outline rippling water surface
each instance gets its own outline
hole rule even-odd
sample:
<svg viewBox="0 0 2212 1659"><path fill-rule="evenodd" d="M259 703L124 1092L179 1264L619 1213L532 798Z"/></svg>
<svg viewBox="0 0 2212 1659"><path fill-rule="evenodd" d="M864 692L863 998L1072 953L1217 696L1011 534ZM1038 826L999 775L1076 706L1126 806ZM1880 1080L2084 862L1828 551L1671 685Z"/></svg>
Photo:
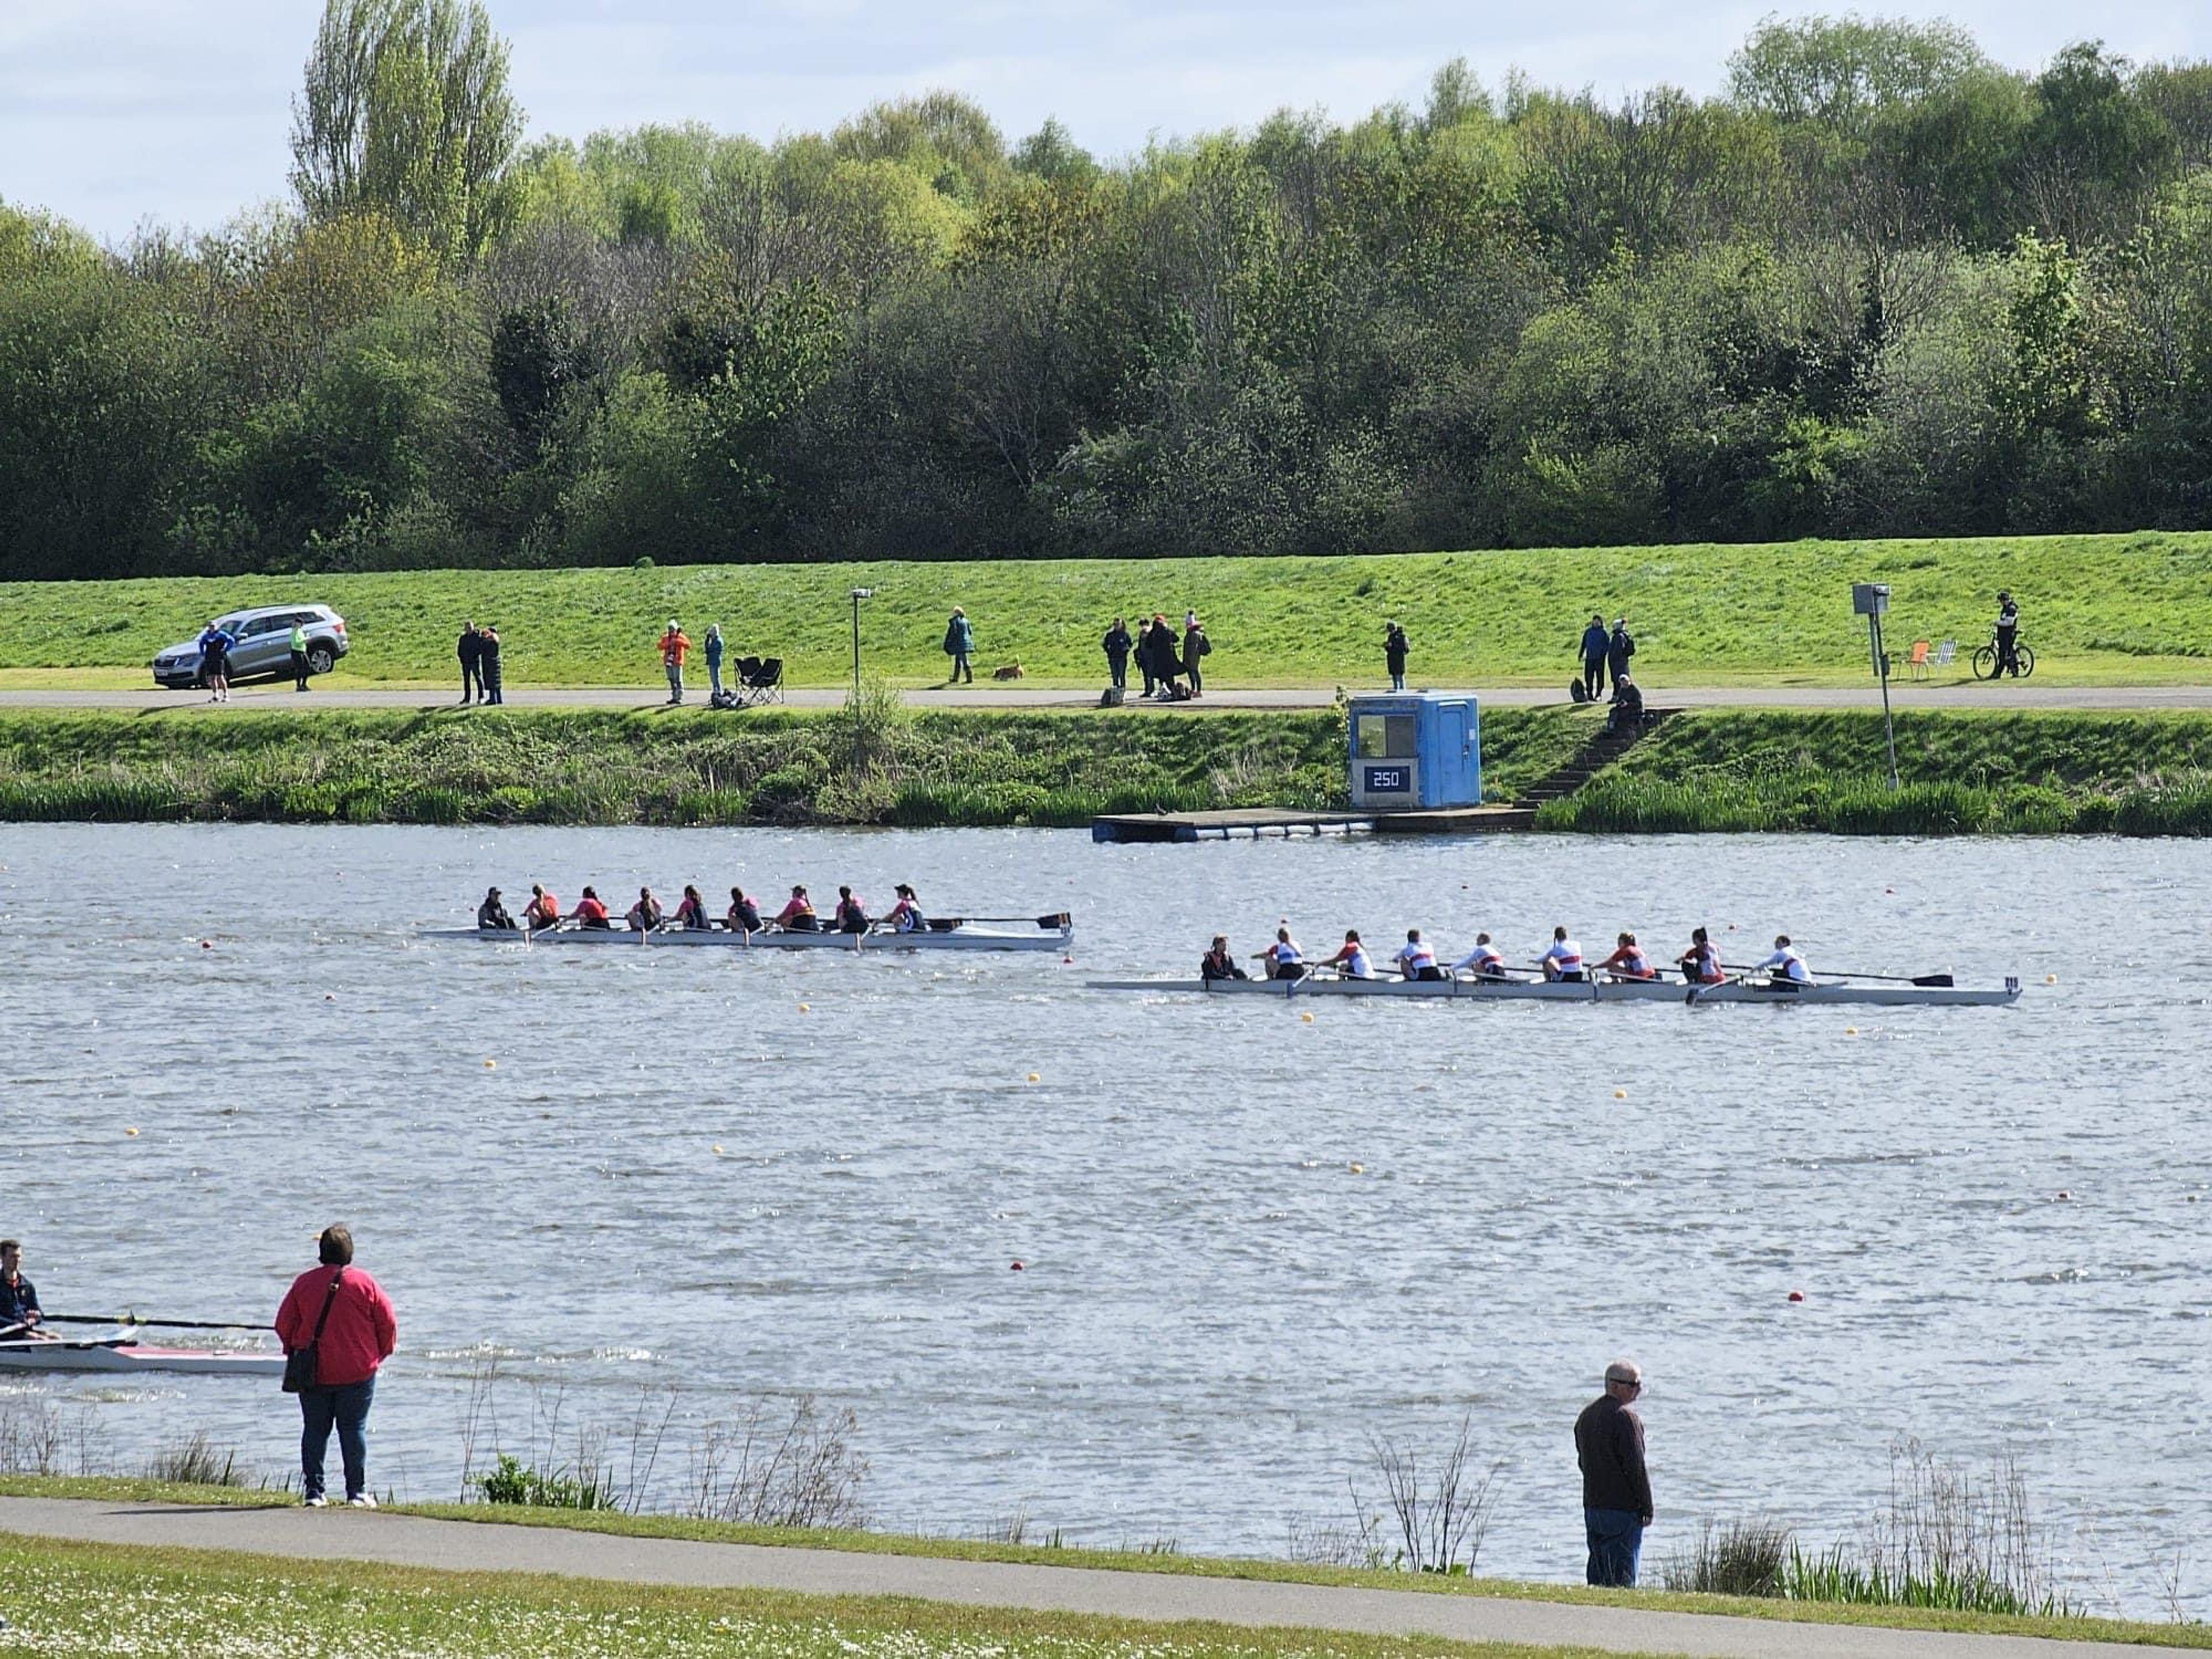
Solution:
<svg viewBox="0 0 2212 1659"><path fill-rule="evenodd" d="M1 1231L23 1236L47 1308L265 1318L326 1220L345 1218L400 1310L402 1341L373 1416L373 1478L418 1498L456 1492L471 1371L497 1354L505 1439L630 1423L644 1395L682 1384L681 1425L757 1392L811 1389L856 1409L879 1524L975 1533L1022 1510L1076 1540L1281 1553L1292 1517L1340 1521L1373 1434L1434 1444L1469 1413L1483 1456L1504 1461L1486 1568L1567 1579L1581 1567L1571 1420L1616 1352L1641 1358L1663 1554L1706 1517L1763 1513L1844 1536L1881 1499L1899 1435L1972 1462L2015 1453L2080 1589L2153 1612L2161 1557L2189 1543L2212 1479L2207 1355L2206 843L1685 838L1095 848L1079 832L812 834L143 826L0 830L0 912L15 969L0 997ZM1310 948L1348 924L1385 939L1414 922L1460 947L1484 926L1525 956L1564 918L1591 945L1627 925L1673 951L1698 921L1750 940L1786 926L1820 964L2021 974L2032 991L2013 1011L1413 1006L1156 1000L1086 991L1086 977L1188 969L1216 927L1253 951L1287 913ZM462 921L488 881L523 894L535 878L558 890L854 884L879 902L907 878L940 911L1078 912L1077 959L519 950L416 937ZM272 1383L191 1378L143 1392L59 1377L10 1382L91 1414L97 1444L125 1464L200 1426L282 1474L297 1420Z"/></svg>

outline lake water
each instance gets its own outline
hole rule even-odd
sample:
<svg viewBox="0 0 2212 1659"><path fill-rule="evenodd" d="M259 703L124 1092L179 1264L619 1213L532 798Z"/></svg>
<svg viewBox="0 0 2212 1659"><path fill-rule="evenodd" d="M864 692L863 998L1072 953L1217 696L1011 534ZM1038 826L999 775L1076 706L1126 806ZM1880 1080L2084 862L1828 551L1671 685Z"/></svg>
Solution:
<svg viewBox="0 0 2212 1659"><path fill-rule="evenodd" d="M1662 1556L1707 1516L1776 1516L1818 1541L1851 1534L1884 1494L1899 1436L1974 1463L2014 1453L2079 1592L2154 1613L2161 1559L2190 1544L2212 1475L2205 1248L2212 1157L2203 1099L2212 843L1530 837L1104 848L1064 832L823 833L58 826L0 829L0 914L15 969L0 998L1 1231L23 1237L47 1309L265 1319L324 1223L343 1218L399 1309L402 1338L372 1418L373 1480L418 1498L456 1493L471 1376L493 1354L506 1443L629 1423L651 1393L680 1383L679 1430L763 1392L812 1391L856 1411L878 1524L975 1534L1021 1512L1074 1540L1281 1554L1292 1522L1346 1519L1347 1475L1374 1496L1370 1435L1437 1447L1468 1413L1482 1458L1503 1461L1486 1570L1571 1580L1582 1565L1571 1421L1616 1352L1641 1359ZM1826 965L2021 975L2032 989L2016 1010L1462 1006L1156 1000L1086 991L1086 977L1190 969L1217 927L1254 951L1287 913L1310 949L1356 924L1375 942L1417 922L1455 948L1484 926L1525 957L1565 919L1589 945L1630 925L1671 956L1699 921L1751 944L1785 927ZM463 921L489 881L523 896L534 878L558 890L854 885L880 904L906 878L939 911L1077 912L1076 955L957 958L502 949L416 936ZM297 1416L273 1382L200 1378L120 1392L89 1378L11 1379L8 1386L88 1413L104 1456L125 1466L200 1427L270 1474L290 1468ZM2184 1561L2191 1607L2207 1612L2212 1560Z"/></svg>

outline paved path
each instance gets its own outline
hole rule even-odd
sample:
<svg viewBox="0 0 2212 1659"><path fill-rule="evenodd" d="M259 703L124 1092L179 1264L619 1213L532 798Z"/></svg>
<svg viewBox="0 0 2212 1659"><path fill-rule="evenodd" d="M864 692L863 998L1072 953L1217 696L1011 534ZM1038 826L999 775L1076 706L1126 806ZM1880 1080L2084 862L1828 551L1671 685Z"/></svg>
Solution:
<svg viewBox="0 0 2212 1659"><path fill-rule="evenodd" d="M2212 708L2212 685L2076 687L2008 682L2000 684L1893 683L1893 702L1899 708L2002 708L2130 709ZM1778 686L1656 687L1646 691L1651 703L1662 707L1880 708L1880 690L1871 684L1861 687ZM293 712L331 708L398 708L434 712L456 706L456 701L429 689L338 683L301 696L287 685L240 687L230 707ZM0 708L106 708L168 710L220 718L224 711L200 695L150 689L0 689ZM908 706L917 708L1077 708L1096 706L1097 691L1070 688L979 684L971 688L908 690L901 693ZM1128 705L1162 714L1209 708L1322 708L1333 704L1334 687L1213 690L1197 703ZM515 688L507 697L511 707L661 708L665 702L648 687ZM1564 702L1557 689L1520 686L1477 691L1484 702L1498 706L1528 706ZM793 688L787 694L790 707L839 707L846 694L842 688Z"/></svg>
<svg viewBox="0 0 2212 1659"><path fill-rule="evenodd" d="M1153 1621L1189 1620L1593 1648L1618 1652L1790 1659L2142 1659L2143 1647L1748 1620L1461 1595L1322 1587L1186 1576L662 1540L346 1510L171 1506L0 1498L0 1532L121 1544L224 1550L281 1557L356 1560L455 1571L509 1571L709 1588L761 1588L815 1595L901 1595L963 1604L1074 1612Z"/></svg>

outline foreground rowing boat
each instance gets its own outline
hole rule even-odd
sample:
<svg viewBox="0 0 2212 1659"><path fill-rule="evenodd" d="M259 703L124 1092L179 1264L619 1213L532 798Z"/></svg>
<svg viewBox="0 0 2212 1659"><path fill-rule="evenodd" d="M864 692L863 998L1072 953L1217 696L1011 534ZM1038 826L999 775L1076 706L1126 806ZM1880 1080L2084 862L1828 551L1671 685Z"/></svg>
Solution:
<svg viewBox="0 0 2212 1659"><path fill-rule="evenodd" d="M2019 980L2008 977L2002 989L1833 981L1778 988L1764 981L1738 981L1700 987L1668 981L1564 982L1501 980L1397 981L1309 977L1298 980L1193 981L1164 979L1088 981L1091 989L1120 992L1262 996L1300 1000L1316 997L1401 998L1464 1001L1630 1002L1906 1006L2008 1006L2017 1001L2021 990Z"/></svg>
<svg viewBox="0 0 2212 1659"><path fill-rule="evenodd" d="M562 927L536 932L475 927L426 931L424 937L447 939L472 939L507 945L527 944L538 947L576 945L629 948L673 946L748 949L827 949L849 951L1063 951L1073 944L1072 919L1063 914L1037 919L1025 930L1017 927L994 927L969 920L907 933L882 929L862 933L765 930L748 933L715 929L659 929L642 932L619 928Z"/></svg>
<svg viewBox="0 0 2212 1659"><path fill-rule="evenodd" d="M257 1352L173 1348L139 1345L131 1338L100 1340L0 1340L0 1370L60 1370L117 1372L159 1372L263 1376L282 1375L285 1364L283 1355Z"/></svg>

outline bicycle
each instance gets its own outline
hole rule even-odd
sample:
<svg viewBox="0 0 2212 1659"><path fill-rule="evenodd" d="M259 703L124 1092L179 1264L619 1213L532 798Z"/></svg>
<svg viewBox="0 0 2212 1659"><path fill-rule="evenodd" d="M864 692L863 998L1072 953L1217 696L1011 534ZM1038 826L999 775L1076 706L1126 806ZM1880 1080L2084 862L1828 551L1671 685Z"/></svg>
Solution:
<svg viewBox="0 0 2212 1659"><path fill-rule="evenodd" d="M1977 648L1972 658L1972 671L1977 681L1996 678L1998 671L1998 654L1993 629L1991 641ZM2035 657L2032 648L2024 643L2017 643L2014 653L2018 665L2018 678L2030 678L2034 671Z"/></svg>

